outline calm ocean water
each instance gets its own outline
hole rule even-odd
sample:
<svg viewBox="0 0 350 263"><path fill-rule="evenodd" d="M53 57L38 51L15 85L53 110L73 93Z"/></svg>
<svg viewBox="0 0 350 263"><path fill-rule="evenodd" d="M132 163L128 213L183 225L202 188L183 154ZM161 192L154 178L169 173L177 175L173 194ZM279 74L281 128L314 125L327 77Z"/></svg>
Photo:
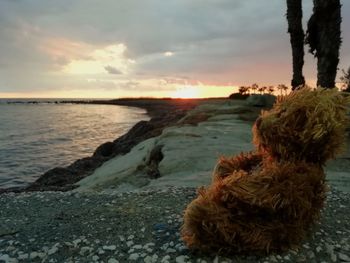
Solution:
<svg viewBox="0 0 350 263"><path fill-rule="evenodd" d="M16 186L24 186L33 181L46 171L57 166L65 166L80 158L90 156L99 145L107 141L112 141L129 130L137 121L149 119L144 110L136 108L110 105L88 105L66 104L7 104L4 100L0 100L0 188L4 188Z"/></svg>

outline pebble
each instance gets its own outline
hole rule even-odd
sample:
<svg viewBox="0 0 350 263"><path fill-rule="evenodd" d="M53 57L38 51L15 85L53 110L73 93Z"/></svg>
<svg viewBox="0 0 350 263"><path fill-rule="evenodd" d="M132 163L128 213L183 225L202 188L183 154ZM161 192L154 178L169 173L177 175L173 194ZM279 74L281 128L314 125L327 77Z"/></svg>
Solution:
<svg viewBox="0 0 350 263"><path fill-rule="evenodd" d="M129 259L130 260L134 260L135 261L139 258L139 254L137 253L132 253L134 254L130 254Z"/></svg>
<svg viewBox="0 0 350 263"><path fill-rule="evenodd" d="M107 262L108 263L119 263L119 261L114 258L110 258Z"/></svg>
<svg viewBox="0 0 350 263"><path fill-rule="evenodd" d="M166 253L175 253L176 251L176 250L172 248L168 248L167 250L166 248Z"/></svg>
<svg viewBox="0 0 350 263"><path fill-rule="evenodd" d="M40 252L31 252L30 255L30 259L34 259L39 258L41 259L44 258L45 254Z"/></svg>
<svg viewBox="0 0 350 263"><path fill-rule="evenodd" d="M105 254L105 251L103 249L99 248L98 251L99 256L100 255Z"/></svg>
<svg viewBox="0 0 350 263"><path fill-rule="evenodd" d="M175 261L177 262L175 263L186 263L186 259L188 259L188 256L182 255L177 257L176 257Z"/></svg>
<svg viewBox="0 0 350 263"><path fill-rule="evenodd" d="M112 245L108 246L104 246L102 247L104 251L105 250L112 251L116 250L116 245Z"/></svg>
<svg viewBox="0 0 350 263"><path fill-rule="evenodd" d="M47 253L49 254L47 255L52 255L56 253L59 249L58 248L58 243L57 243L50 249L49 249Z"/></svg>
<svg viewBox="0 0 350 263"><path fill-rule="evenodd" d="M28 259L29 258L29 254L27 253L23 254L19 254L17 258L20 260Z"/></svg>
<svg viewBox="0 0 350 263"><path fill-rule="evenodd" d="M83 256L84 255L87 253L90 253L93 249L90 247L85 246L81 248L79 254Z"/></svg>
<svg viewBox="0 0 350 263"><path fill-rule="evenodd" d="M152 258L153 262L156 262L158 258L158 255L157 254L153 254Z"/></svg>
<svg viewBox="0 0 350 263"><path fill-rule="evenodd" d="M146 256L144 259L144 263L154 263L153 260L151 256Z"/></svg>
<svg viewBox="0 0 350 263"><path fill-rule="evenodd" d="M165 256L161 259L161 263L168 263L170 261L171 257L168 255Z"/></svg>
<svg viewBox="0 0 350 263"><path fill-rule="evenodd" d="M72 242L73 243L75 247L79 244L81 243L81 239L77 239Z"/></svg>
<svg viewBox="0 0 350 263"><path fill-rule="evenodd" d="M350 257L345 254L342 253L338 253L339 259L343 261L350 262Z"/></svg>

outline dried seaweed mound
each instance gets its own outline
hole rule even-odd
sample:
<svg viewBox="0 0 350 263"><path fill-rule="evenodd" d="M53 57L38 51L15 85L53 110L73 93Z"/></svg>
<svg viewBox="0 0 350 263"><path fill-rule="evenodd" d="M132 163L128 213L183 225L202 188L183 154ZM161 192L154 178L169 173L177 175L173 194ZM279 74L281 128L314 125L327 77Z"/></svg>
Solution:
<svg viewBox="0 0 350 263"><path fill-rule="evenodd" d="M198 189L198 197L189 204L185 211L184 222L181 232L183 240L192 249L199 249L206 252L243 253L264 253L274 251L284 251L298 246L318 219L325 200L326 192L325 176L322 165L330 158L334 157L342 148L346 122L346 105L350 102L334 90L321 90L312 91L306 87L279 100L270 111L262 113L253 128L254 141L257 148L255 152L245 153L229 158L221 158L214 170L212 184L206 188Z"/></svg>

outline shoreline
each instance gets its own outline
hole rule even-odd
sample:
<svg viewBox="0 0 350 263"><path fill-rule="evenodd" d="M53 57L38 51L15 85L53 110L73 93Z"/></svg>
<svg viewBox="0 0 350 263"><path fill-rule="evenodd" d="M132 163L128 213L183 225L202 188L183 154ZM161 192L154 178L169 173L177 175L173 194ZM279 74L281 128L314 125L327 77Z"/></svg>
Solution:
<svg viewBox="0 0 350 263"><path fill-rule="evenodd" d="M139 121L126 133L112 141L104 142L97 147L91 156L78 159L69 165L64 167L55 167L45 172L34 181L27 186L23 187L0 188L0 194L13 192L16 193L38 191L68 191L75 188L74 184L92 173L105 162L113 158L118 155L124 155L130 151L135 145L147 139L160 135L164 128L172 126L180 119L185 116L186 112L192 109L201 103L210 100L223 100L227 98L209 99L191 99L187 100L181 99L125 99L103 100L82 100L42 101L10 102L10 104L37 104L41 103L64 104L86 104L136 107L146 110L146 114L150 117L150 121Z"/></svg>

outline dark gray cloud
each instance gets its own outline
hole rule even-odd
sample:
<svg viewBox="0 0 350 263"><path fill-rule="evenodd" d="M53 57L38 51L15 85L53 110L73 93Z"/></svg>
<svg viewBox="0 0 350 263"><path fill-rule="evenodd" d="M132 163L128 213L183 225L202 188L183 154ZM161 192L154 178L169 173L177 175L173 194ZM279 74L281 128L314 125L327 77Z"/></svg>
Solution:
<svg viewBox="0 0 350 263"><path fill-rule="evenodd" d="M74 43L87 44L86 50L100 49L107 46L123 43L127 46L126 57L136 62L129 74L128 78L133 79L138 85L125 85L126 89L131 86L135 89L148 89L140 83L142 78L176 79L180 76L185 76L189 80L197 80L207 83L225 84L229 82L239 85L253 82L288 83L291 76L291 54L285 14L286 10L285 1L279 0L262 1L258 0L178 0L174 1L154 0L106 0L102 2L97 0L65 0L57 1L19 0L15 1L3 0L0 4L0 92L33 89L45 89L76 86L84 87L86 78L82 76L68 76L54 73L59 72L73 60L89 59L89 53L74 51ZM350 64L350 1L343 0L343 43L339 68L347 68ZM305 73L308 78L315 78L315 60L307 54ZM304 0L304 8L305 22L309 16L312 8L312 0ZM122 75L119 69L108 64L103 68L111 75ZM56 39L67 40L57 42L61 45L52 47L52 42ZM164 56L164 52L173 52L173 56ZM68 46L67 41L73 44Z"/></svg>

